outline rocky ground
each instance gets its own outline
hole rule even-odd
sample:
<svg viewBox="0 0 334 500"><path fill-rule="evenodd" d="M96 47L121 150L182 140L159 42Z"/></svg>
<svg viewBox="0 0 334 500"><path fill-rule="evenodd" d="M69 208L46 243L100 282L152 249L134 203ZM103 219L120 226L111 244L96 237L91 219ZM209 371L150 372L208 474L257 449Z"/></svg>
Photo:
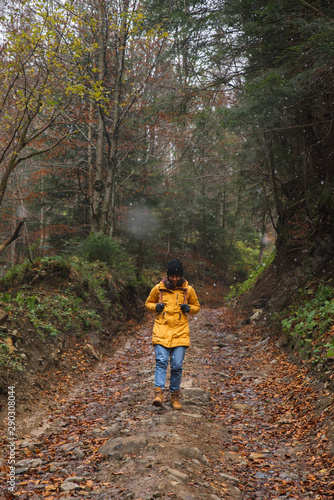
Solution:
<svg viewBox="0 0 334 500"><path fill-rule="evenodd" d="M242 326L228 309L204 309L191 321L192 345L186 355L182 388L183 411L175 411L166 403L164 410L151 406L154 384L154 359L150 333L153 320L151 316L129 337L119 344L112 357L98 364L87 379L58 392L54 398L35 408L32 416L17 414L15 460L16 483L11 492L8 483L8 437L4 439L0 493L2 498L39 499L122 499L147 500L156 498L185 500L250 499L328 499L334 497L333 442L334 399L326 387L317 385L304 370L291 363L272 340L254 324Z"/></svg>

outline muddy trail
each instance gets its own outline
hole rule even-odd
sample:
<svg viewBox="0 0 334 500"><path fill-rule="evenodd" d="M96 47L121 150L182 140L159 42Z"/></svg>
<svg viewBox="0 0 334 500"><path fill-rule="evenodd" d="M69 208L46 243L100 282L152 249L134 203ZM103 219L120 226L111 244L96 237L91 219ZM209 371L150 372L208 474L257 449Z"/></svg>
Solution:
<svg viewBox="0 0 334 500"><path fill-rule="evenodd" d="M8 473L1 472L0 498L40 499L129 499L140 500L157 499L203 500L232 499L334 499L333 442L332 438L333 398L324 388L316 385L303 369L296 367L277 346L254 325L236 327L238 321L228 309L204 310L190 322L192 344L186 355L182 385L182 410L174 411L167 402L162 410L151 405L154 388L154 357L151 342L152 317L117 349L111 359L99 364L89 378L61 396L38 421L18 422L15 454L16 484L13 492L8 489Z"/></svg>

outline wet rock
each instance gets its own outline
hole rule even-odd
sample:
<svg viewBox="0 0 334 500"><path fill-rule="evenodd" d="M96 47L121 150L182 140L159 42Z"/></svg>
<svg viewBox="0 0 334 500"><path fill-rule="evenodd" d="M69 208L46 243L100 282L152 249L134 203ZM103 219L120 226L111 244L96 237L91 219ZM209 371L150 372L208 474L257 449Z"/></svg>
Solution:
<svg viewBox="0 0 334 500"><path fill-rule="evenodd" d="M64 480L63 484L68 481L69 482L73 482L79 484L81 483L86 479L82 476L70 476Z"/></svg>
<svg viewBox="0 0 334 500"><path fill-rule="evenodd" d="M241 375L240 381L241 379L241 381L245 381L250 380L256 378L256 375L252 373L251 373L241 372L240 375ZM241 374L242 373L242 376Z"/></svg>
<svg viewBox="0 0 334 500"><path fill-rule="evenodd" d="M44 446L42 442L22 441L24 442L20 442L19 445L22 448L27 448L29 451L34 452Z"/></svg>
<svg viewBox="0 0 334 500"><path fill-rule="evenodd" d="M21 460L16 463L16 467L22 468L26 468L27 470L31 468L35 468L39 466L43 463L41 459L25 459Z"/></svg>
<svg viewBox="0 0 334 500"><path fill-rule="evenodd" d="M178 448L178 452L180 456L185 458L187 459L194 460L194 459L199 461L203 464L208 464L208 460L206 456L196 447L187 447L185 446L181 448Z"/></svg>
<svg viewBox="0 0 334 500"><path fill-rule="evenodd" d="M129 436L127 437L119 437L114 439L110 439L103 445L99 449L99 453L104 456L108 456L116 452L129 453L133 453L147 446L148 442L147 436Z"/></svg>
<svg viewBox="0 0 334 500"><path fill-rule="evenodd" d="M204 415L198 414L182 413L182 415L192 418L200 419L204 417L202 416Z"/></svg>
<svg viewBox="0 0 334 500"><path fill-rule="evenodd" d="M235 486L232 486L228 489L228 493L233 500L242 500L243 498L243 494L240 489Z"/></svg>
<svg viewBox="0 0 334 500"><path fill-rule="evenodd" d="M240 464L241 465L247 465L247 462L242 455L237 454L239 453L229 451L225 451L224 454L225 458L226 458L232 461L232 462L236 462Z"/></svg>
<svg viewBox="0 0 334 500"><path fill-rule="evenodd" d="M108 437L117 436L120 432L122 428L122 424L119 422L118 422L114 424L105 429L102 434L103 437Z"/></svg>
<svg viewBox="0 0 334 500"><path fill-rule="evenodd" d="M265 473L259 472L258 471L255 475L256 478L261 479L268 479L269 475Z"/></svg>
<svg viewBox="0 0 334 500"><path fill-rule="evenodd" d="M88 355L88 356L97 360L100 360L100 358L98 354L96 352L94 348L91 344L86 344L83 348L83 352Z"/></svg>
<svg viewBox="0 0 334 500"><path fill-rule="evenodd" d="M233 484L237 484L239 483L239 479L233 476L226 474L222 473L218 474L221 476L223 480Z"/></svg>
<svg viewBox="0 0 334 500"><path fill-rule="evenodd" d="M265 454L261 453L258 453L254 452L250 454L248 458L252 461L261 460L265 458Z"/></svg>
<svg viewBox="0 0 334 500"><path fill-rule="evenodd" d="M210 397L209 393L208 393L202 389L197 387L192 388L183 389L180 394L183 396L185 405L197 405L202 406L210 401Z"/></svg>
<svg viewBox="0 0 334 500"><path fill-rule="evenodd" d="M73 451L76 457L76 458L81 459L83 459L85 456L85 452L80 448L75 448Z"/></svg>
<svg viewBox="0 0 334 500"><path fill-rule="evenodd" d="M66 454L71 453L77 445L76 443L67 443L63 445L58 448L63 451Z"/></svg>
<svg viewBox="0 0 334 500"><path fill-rule="evenodd" d="M231 343L235 341L236 338L234 338L236 337L230 334L229 334L225 336L224 339L227 342L231 342Z"/></svg>
<svg viewBox="0 0 334 500"><path fill-rule="evenodd" d="M60 487L61 491L73 491L80 488L80 487L77 483L65 480L61 485Z"/></svg>
<svg viewBox="0 0 334 500"><path fill-rule="evenodd" d="M177 470L178 469L173 469L168 467L167 466L166 471L177 479L184 481L188 480L188 475Z"/></svg>
<svg viewBox="0 0 334 500"><path fill-rule="evenodd" d="M29 467L16 467L15 472L16 475L19 475L24 473L28 471L29 471Z"/></svg>

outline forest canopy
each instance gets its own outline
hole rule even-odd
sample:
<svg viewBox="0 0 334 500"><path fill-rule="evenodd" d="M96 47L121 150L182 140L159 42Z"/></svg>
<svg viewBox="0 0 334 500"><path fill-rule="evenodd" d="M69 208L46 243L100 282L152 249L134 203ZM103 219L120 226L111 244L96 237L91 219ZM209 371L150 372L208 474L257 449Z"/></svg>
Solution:
<svg viewBox="0 0 334 500"><path fill-rule="evenodd" d="M88 236L97 235L110 238L132 256L138 270L169 255L186 255L218 271L224 280L244 279L272 248L274 241L280 258L294 254L296 259L315 258L322 267L333 255L333 59L334 55L333 6L329 0L307 2L230 0L198 1L75 0L60 2L48 0L30 1L8 0L2 4L0 72L3 89L0 108L0 216L3 241L10 237L21 220L26 220L21 235L1 255L2 263L8 265L41 255L74 252Z"/></svg>

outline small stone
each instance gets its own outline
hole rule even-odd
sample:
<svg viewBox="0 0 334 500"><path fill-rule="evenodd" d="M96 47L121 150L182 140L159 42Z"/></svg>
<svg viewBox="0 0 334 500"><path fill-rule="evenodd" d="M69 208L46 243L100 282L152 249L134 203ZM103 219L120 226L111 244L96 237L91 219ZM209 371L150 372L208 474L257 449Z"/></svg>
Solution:
<svg viewBox="0 0 334 500"><path fill-rule="evenodd" d="M85 457L85 453L80 449L75 449L74 451L76 458L81 459L83 459Z"/></svg>
<svg viewBox="0 0 334 500"><path fill-rule="evenodd" d="M23 442L25 443L21 443L21 447L26 448L30 451L33 452L34 452L39 449L43 446L43 443L41 442Z"/></svg>
<svg viewBox="0 0 334 500"><path fill-rule="evenodd" d="M235 337L233 335L229 334L225 336L223 340L225 340L227 342L233 342L235 341Z"/></svg>
<svg viewBox="0 0 334 500"><path fill-rule="evenodd" d="M100 358L91 344L86 344L83 348L83 352L88 355L88 356L93 358L97 360L100 360Z"/></svg>
<svg viewBox="0 0 334 500"><path fill-rule="evenodd" d="M221 478L233 484L238 484L239 482L238 478L235 477L227 474L221 473L220 474Z"/></svg>
<svg viewBox="0 0 334 500"><path fill-rule="evenodd" d="M200 460L203 455L201 451L198 448L194 447L183 447L178 449L181 456L186 457L184 458L195 459Z"/></svg>
<svg viewBox="0 0 334 500"><path fill-rule="evenodd" d="M79 484L83 482L85 480L84 477L80 476L69 476L69 477L65 479L63 484L68 481L71 482L73 482Z"/></svg>
<svg viewBox="0 0 334 500"><path fill-rule="evenodd" d="M178 479L182 481L186 481L188 479L188 475L177 470L178 469L173 469L168 467L166 469L171 475L176 477Z"/></svg>
<svg viewBox="0 0 334 500"><path fill-rule="evenodd" d="M20 467L15 469L15 474L19 474L17 475L27 472L29 469L29 467Z"/></svg>
<svg viewBox="0 0 334 500"><path fill-rule="evenodd" d="M254 452L250 454L248 458L249 458L249 460L253 461L260 460L265 458L265 454L261 453L258 453Z"/></svg>
<svg viewBox="0 0 334 500"><path fill-rule="evenodd" d="M129 453L133 453L144 447L148 444L147 436L129 436L127 437L121 437L113 439L109 439L106 443L99 448L99 453L104 456L108 456L115 452Z"/></svg>
<svg viewBox="0 0 334 500"><path fill-rule="evenodd" d="M103 429L99 428L96 428L92 430L92 434L97 435L102 434L102 436L104 432Z"/></svg>
<svg viewBox="0 0 334 500"><path fill-rule="evenodd" d="M202 418L202 415L200 414L196 414L182 413L182 415L198 419Z"/></svg>
<svg viewBox="0 0 334 500"><path fill-rule="evenodd" d="M63 491L72 491L77 489L81 487L77 484L77 483L65 480L62 484L60 488Z"/></svg>
<svg viewBox="0 0 334 500"><path fill-rule="evenodd" d="M34 468L39 467L37 466L42 465L42 460L40 459L25 459L18 461L16 464L16 466L20 467Z"/></svg>

